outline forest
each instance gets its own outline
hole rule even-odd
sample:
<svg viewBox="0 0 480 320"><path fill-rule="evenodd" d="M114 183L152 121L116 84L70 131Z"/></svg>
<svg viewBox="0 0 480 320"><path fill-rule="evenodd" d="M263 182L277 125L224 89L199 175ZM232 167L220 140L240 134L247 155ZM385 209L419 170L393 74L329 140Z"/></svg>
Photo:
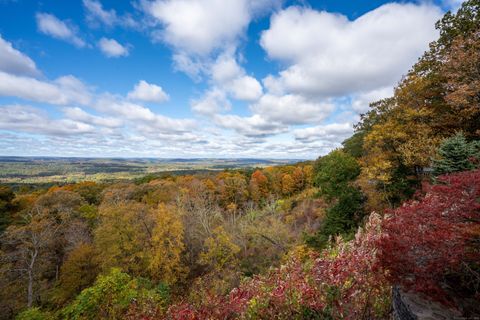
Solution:
<svg viewBox="0 0 480 320"><path fill-rule="evenodd" d="M436 24L440 36L399 82L392 97L372 103L368 112L362 115L353 135L342 143L341 147L314 161L252 169L235 169L186 175L170 175L120 182L81 182L29 189L0 187L0 319L319 319L390 319L392 315L392 287L398 286L456 311L464 317L478 317L480 296L480 0L469 0L455 13L449 12Z"/></svg>

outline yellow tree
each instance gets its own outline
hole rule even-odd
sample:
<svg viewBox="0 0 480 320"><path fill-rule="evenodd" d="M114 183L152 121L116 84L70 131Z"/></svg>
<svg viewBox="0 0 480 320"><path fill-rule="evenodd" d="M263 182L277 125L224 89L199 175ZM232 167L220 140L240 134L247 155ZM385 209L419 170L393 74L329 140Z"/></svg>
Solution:
<svg viewBox="0 0 480 320"><path fill-rule="evenodd" d="M291 175L289 174L284 174L282 177L281 181L282 187L282 193L285 195L290 195L294 192L295 188L295 182Z"/></svg>
<svg viewBox="0 0 480 320"><path fill-rule="evenodd" d="M238 207L242 206L245 202L248 196L248 192L247 183L245 178L242 174L238 173L227 172L223 172L217 175L217 190L221 204L225 207L233 203Z"/></svg>
<svg viewBox="0 0 480 320"><path fill-rule="evenodd" d="M305 165L302 170L303 170L303 174L305 178L305 180L306 186L311 187L313 183L313 181L314 169L312 165Z"/></svg>
<svg viewBox="0 0 480 320"><path fill-rule="evenodd" d="M238 254L240 251L240 247L234 243L231 237L221 225L213 230L212 236L208 237L204 243L204 250L199 257L199 263L206 268L206 274L197 280L192 291L192 298L202 300L205 294L225 294L238 284L240 278Z"/></svg>
<svg viewBox="0 0 480 320"><path fill-rule="evenodd" d="M93 245L84 243L79 245L70 252L66 260L62 266L60 274L59 285L54 295L54 298L60 305L69 300L81 291L91 285L95 280L98 274L98 263L95 251Z"/></svg>
<svg viewBox="0 0 480 320"><path fill-rule="evenodd" d="M132 201L102 205L99 210L99 214L100 222L95 231L94 243L98 251L101 265L104 270L108 270L112 267L119 267L128 272L134 275L147 276L146 272L151 254L151 239L153 230L155 223L150 211L144 204Z"/></svg>
<svg viewBox="0 0 480 320"><path fill-rule="evenodd" d="M184 232L184 228L179 215L173 208L160 204L154 212L155 226L153 230L152 241L152 254L148 268L151 276L154 280L162 281L171 285L176 283L185 276L186 270L182 263L182 254L185 248L183 240Z"/></svg>
<svg viewBox="0 0 480 320"><path fill-rule="evenodd" d="M261 200L261 199L265 199L268 195L269 190L268 185L268 179L260 170L256 170L252 175L250 181L249 188L250 186L250 193L253 200L257 202Z"/></svg>
<svg viewBox="0 0 480 320"><path fill-rule="evenodd" d="M403 81L396 91L394 98L384 100L372 105L372 111L363 118L363 122L360 126L364 133L362 158L360 160L362 171L359 181L363 191L368 197L369 209L380 210L386 205L392 205L400 200L410 192L410 186L424 167L429 167L432 158L438 145L439 139L430 123L432 118L432 109L427 107L425 103L426 95L421 91L426 89L422 79L415 76L410 76Z"/></svg>
<svg viewBox="0 0 480 320"><path fill-rule="evenodd" d="M305 178L304 173L301 167L296 167L291 175L294 182L294 187L295 191L299 191L303 189L305 185Z"/></svg>

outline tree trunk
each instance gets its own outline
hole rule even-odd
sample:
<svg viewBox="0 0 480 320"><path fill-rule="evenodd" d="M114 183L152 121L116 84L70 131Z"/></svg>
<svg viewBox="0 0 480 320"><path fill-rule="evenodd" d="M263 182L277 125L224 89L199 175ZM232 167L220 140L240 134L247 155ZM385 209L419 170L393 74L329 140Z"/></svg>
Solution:
<svg viewBox="0 0 480 320"><path fill-rule="evenodd" d="M34 282L33 276L33 272L36 260L36 258L38 254L38 250L36 247L33 252L31 254L31 259L28 268L28 279L27 300L27 306L28 308L32 307L33 303L33 280Z"/></svg>
<svg viewBox="0 0 480 320"><path fill-rule="evenodd" d="M32 270L29 269L28 272L28 282L27 301L27 307L30 308L32 307L33 301L33 277Z"/></svg>

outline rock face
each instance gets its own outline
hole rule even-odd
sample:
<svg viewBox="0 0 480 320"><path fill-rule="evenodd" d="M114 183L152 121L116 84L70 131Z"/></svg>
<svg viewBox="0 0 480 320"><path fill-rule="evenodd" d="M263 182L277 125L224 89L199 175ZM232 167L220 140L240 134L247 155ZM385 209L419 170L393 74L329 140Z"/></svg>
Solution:
<svg viewBox="0 0 480 320"><path fill-rule="evenodd" d="M425 300L417 295L411 293L407 293L395 286L393 289L393 297L392 301L393 305L393 316L394 320L449 320L462 319L461 314L454 310L448 309L437 303Z"/></svg>

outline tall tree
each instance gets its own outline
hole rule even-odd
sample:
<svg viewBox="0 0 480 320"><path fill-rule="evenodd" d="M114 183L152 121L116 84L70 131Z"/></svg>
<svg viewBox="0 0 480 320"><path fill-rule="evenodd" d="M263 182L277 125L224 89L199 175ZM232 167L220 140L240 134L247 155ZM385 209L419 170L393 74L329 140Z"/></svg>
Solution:
<svg viewBox="0 0 480 320"><path fill-rule="evenodd" d="M45 273L52 264L52 252L55 238L58 234L59 227L52 218L38 207L31 209L23 218L25 222L21 225L11 225L5 232L2 245L5 249L1 257L3 262L1 270L4 277L11 279L19 285L25 284L26 288L26 307L32 307L35 299L38 294L36 290Z"/></svg>
<svg viewBox="0 0 480 320"><path fill-rule="evenodd" d="M183 240L184 233L184 229L181 218L178 213L172 207L168 207L161 203L154 212L155 228L152 230L151 249L152 254L148 268L152 278L166 283L170 285L174 284L185 277L186 270L182 262L182 255L185 248Z"/></svg>
<svg viewBox="0 0 480 320"><path fill-rule="evenodd" d="M155 223L150 211L146 205L132 201L127 201L114 204L101 204L99 211L100 222L94 233L94 244L98 251L102 270L108 270L112 267L118 267L136 276L138 275L145 276L149 275L147 271L151 254L151 240Z"/></svg>

